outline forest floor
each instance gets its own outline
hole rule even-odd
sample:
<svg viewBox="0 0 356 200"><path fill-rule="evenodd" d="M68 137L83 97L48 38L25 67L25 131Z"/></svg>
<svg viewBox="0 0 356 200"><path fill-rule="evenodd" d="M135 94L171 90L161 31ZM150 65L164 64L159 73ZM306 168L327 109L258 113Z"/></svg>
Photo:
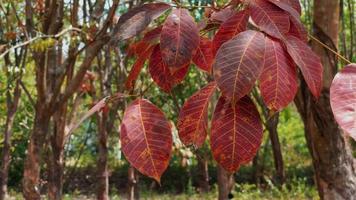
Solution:
<svg viewBox="0 0 356 200"><path fill-rule="evenodd" d="M247 184L240 185L236 184L235 190L233 191L234 199L241 200L303 200L318 200L319 198L315 187L311 187L303 184L296 186L295 185L290 188L284 187L280 188L280 189L273 187L266 190L262 190L258 189L255 185ZM217 192L216 188L213 188L212 191L206 194L197 194L194 190L186 192L182 194L175 194L171 193L163 194L154 192L144 191L140 193L140 199L149 200L213 200L217 199ZM92 200L96 199L95 196L91 196L78 194L65 194L63 200ZM22 200L23 198L20 193L13 192L10 192L10 196L9 200ZM124 195L118 194L112 194L109 199L116 200L122 200L127 199ZM43 199L46 199L45 195Z"/></svg>

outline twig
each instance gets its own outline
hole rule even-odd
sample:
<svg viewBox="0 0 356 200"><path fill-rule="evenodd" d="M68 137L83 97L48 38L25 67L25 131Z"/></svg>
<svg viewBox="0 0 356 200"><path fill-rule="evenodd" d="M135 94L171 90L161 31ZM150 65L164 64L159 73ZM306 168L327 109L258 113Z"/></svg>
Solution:
<svg viewBox="0 0 356 200"><path fill-rule="evenodd" d="M170 94L172 98L178 113L180 112L180 107L177 99L176 96L172 90L170 93Z"/></svg>
<svg viewBox="0 0 356 200"><path fill-rule="evenodd" d="M32 97L28 90L22 81L20 79L19 83L22 88L26 94L32 106L35 106L35 102Z"/></svg>
<svg viewBox="0 0 356 200"><path fill-rule="evenodd" d="M141 93L140 95L141 97L144 96L145 93L150 89L154 82L151 82Z"/></svg>
<svg viewBox="0 0 356 200"><path fill-rule="evenodd" d="M67 29L66 29L55 35L43 35L37 36L26 41L22 43L16 45L6 50L0 55L0 59L2 58L11 51L17 48L22 47L28 45L33 42L39 39L48 38L58 38L70 31L82 32L82 30L77 28L71 27Z"/></svg>
<svg viewBox="0 0 356 200"><path fill-rule="evenodd" d="M308 34L308 36L319 44L323 46L323 47L327 49L333 53L338 57L340 58L345 62L349 64L351 64L351 61L350 61L343 56L339 54L339 53L335 51L331 48L316 38L310 34Z"/></svg>

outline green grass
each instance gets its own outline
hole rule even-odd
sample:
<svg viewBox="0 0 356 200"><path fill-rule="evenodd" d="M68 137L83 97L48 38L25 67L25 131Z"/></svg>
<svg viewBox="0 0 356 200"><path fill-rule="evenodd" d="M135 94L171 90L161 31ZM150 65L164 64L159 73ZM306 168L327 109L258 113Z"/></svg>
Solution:
<svg viewBox="0 0 356 200"><path fill-rule="evenodd" d="M233 191L234 199L243 200L318 200L319 198L315 187L306 184L305 180L293 180L281 188L277 188L270 183L264 186L266 189L261 189L257 188L255 184L236 184ZM140 195L140 199L149 200L213 200L217 199L218 194L216 184L210 193L204 194L199 194L192 191L182 194L177 194L169 193L163 194L155 192L145 191L141 191ZM78 192L71 194L65 194L63 198L65 200L81 200L96 199L95 196L88 196L82 195ZM21 200L23 199L20 193L17 193L11 190L9 200ZM126 199L126 196L122 194L111 194L110 199L115 200L121 200ZM42 199L47 199L44 195Z"/></svg>

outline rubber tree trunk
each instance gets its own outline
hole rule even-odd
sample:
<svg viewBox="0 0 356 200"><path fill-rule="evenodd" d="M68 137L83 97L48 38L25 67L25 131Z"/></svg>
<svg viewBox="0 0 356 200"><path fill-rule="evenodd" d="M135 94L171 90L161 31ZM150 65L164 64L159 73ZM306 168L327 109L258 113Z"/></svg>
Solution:
<svg viewBox="0 0 356 200"><path fill-rule="evenodd" d="M316 182L319 194L321 199L330 200L328 199L344 200L355 199L356 189L356 170L354 164L354 159L351 153L347 140L343 137L342 133L334 119L330 105L330 97L329 93L330 85L334 76L337 71L337 61L335 55L315 42L312 45L313 49L321 58L324 69L324 78L322 92L320 98L316 101L311 95L306 86L305 82L301 82L301 88L297 95L295 102L304 122L306 138L310 152L312 156ZM336 50L338 43L339 5L339 0L314 0L314 15L313 34L321 41Z"/></svg>
<svg viewBox="0 0 356 200"><path fill-rule="evenodd" d="M218 185L218 199L221 200L225 200L229 199L229 194L230 194L235 182L234 177L234 175L228 172L220 166L218 165L217 171Z"/></svg>
<svg viewBox="0 0 356 200"><path fill-rule="evenodd" d="M6 199L7 193L7 188L8 176L10 161L10 155L11 141L12 129L14 121L15 115L18 105L21 93L21 91L19 87L19 82L17 82L14 91L13 99L11 96L10 91L7 91L7 113L5 125L4 136L4 145L2 151L1 158L0 179L0 200L2 200Z"/></svg>
<svg viewBox="0 0 356 200"><path fill-rule="evenodd" d="M259 161L260 160L259 156L260 152L260 149L256 154L256 155L253 159L252 165L253 171L252 176L252 180L254 180L257 187L260 187L261 183L262 176L261 169L261 165Z"/></svg>
<svg viewBox="0 0 356 200"><path fill-rule="evenodd" d="M280 142L278 136L278 131L277 131L279 119L279 115L280 114L276 113L268 120L267 124L267 128L269 133L269 137L271 142L275 168L276 171L275 178L274 178L277 185L283 185L285 180L285 175L283 158L281 148Z"/></svg>
<svg viewBox="0 0 356 200"><path fill-rule="evenodd" d="M210 188L209 184L209 180L208 161L208 154L207 156L205 152L197 152L197 158L198 164L197 162L198 172L198 180L199 190L201 193L205 193L209 192Z"/></svg>
<svg viewBox="0 0 356 200"><path fill-rule="evenodd" d="M258 93L254 93L255 98L262 109L262 112L266 121L266 130L267 128L269 134L269 138L271 142L273 156L274 160L275 170L274 182L278 185L280 186L284 184L285 179L285 175L283 157L281 149L281 147L278 135L278 133L279 113L271 113L271 112L268 108L263 101L261 97ZM257 170L259 170L258 165L258 160L254 160L254 167L256 164L256 173L258 172Z"/></svg>

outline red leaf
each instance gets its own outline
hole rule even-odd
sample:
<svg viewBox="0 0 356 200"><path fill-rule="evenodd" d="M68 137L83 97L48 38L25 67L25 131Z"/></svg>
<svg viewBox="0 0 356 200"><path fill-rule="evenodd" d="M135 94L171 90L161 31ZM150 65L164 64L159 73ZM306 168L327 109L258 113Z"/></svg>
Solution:
<svg viewBox="0 0 356 200"><path fill-rule="evenodd" d="M184 9L175 9L169 16L166 20L164 24L162 29L160 43L161 41L161 46L162 57L164 61L167 65L172 73L186 66L191 61L192 57L197 49L199 45L199 31L194 20L190 15L188 10Z"/></svg>
<svg viewBox="0 0 356 200"><path fill-rule="evenodd" d="M222 45L218 52L217 51L216 61L213 67L215 81L225 97L231 98L234 103L244 96L248 94L253 87L256 81L259 77L263 69L263 60L265 48L265 37L262 33L255 31L249 30L239 34L235 37Z"/></svg>
<svg viewBox="0 0 356 200"><path fill-rule="evenodd" d="M160 35L161 35L162 27L163 26L159 26L147 32L144 36L142 40L146 42L150 42L151 44L155 42L153 41L159 41Z"/></svg>
<svg viewBox="0 0 356 200"><path fill-rule="evenodd" d="M250 161L255 155L261 144L263 133L262 126L258 111L250 98L246 96L241 99L233 105L230 101L228 101L222 96L221 96L216 106L212 122L211 139L211 148L214 158L223 168L232 173L236 171L239 168L240 164L244 164Z"/></svg>
<svg viewBox="0 0 356 200"><path fill-rule="evenodd" d="M287 12L296 19L299 19L300 17L300 12L298 12L297 8L293 7L288 0L269 0L269 1L277 6L283 10Z"/></svg>
<svg viewBox="0 0 356 200"><path fill-rule="evenodd" d="M149 71L150 73L152 78L160 88L166 92L170 92L173 87L174 86L182 81L187 73L189 68L189 64L184 67L173 74L171 74L169 69L167 65L163 62L159 45L156 45L152 52L149 64Z"/></svg>
<svg viewBox="0 0 356 200"><path fill-rule="evenodd" d="M320 94L322 84L323 68L319 56L314 53L307 44L303 42L299 39L293 36L288 36L285 41L287 48L289 54L300 69L306 82L314 97L318 98Z"/></svg>
<svg viewBox="0 0 356 200"><path fill-rule="evenodd" d="M220 27L213 40L213 55L216 55L216 53L222 44L229 40L239 33L246 30L248 20L249 16L249 12L248 10L244 10L237 13L224 22Z"/></svg>
<svg viewBox="0 0 356 200"><path fill-rule="evenodd" d="M294 98L297 91L298 84L297 79L296 67L288 54L284 49L281 43L278 41L267 37L266 42L263 71L260 78L260 83L261 95L269 109L275 111L279 111L286 107Z"/></svg>
<svg viewBox="0 0 356 200"><path fill-rule="evenodd" d="M213 12L210 17L210 21L215 22L223 23L224 22L236 14L236 12L233 8L229 7L227 7L223 9L216 12Z"/></svg>
<svg viewBox="0 0 356 200"><path fill-rule="evenodd" d="M304 42L306 43L308 40L308 33L304 26L300 21L298 18L298 20L291 16L290 17L290 32L289 30L288 35L291 35L296 37L300 39Z"/></svg>
<svg viewBox="0 0 356 200"><path fill-rule="evenodd" d="M122 151L130 164L143 174L152 178L159 182L161 176L168 166L172 148L172 139L171 126L160 109L147 100L143 99L138 99L126 108L120 130L120 136L122 147Z"/></svg>
<svg viewBox="0 0 356 200"><path fill-rule="evenodd" d="M214 59L212 51L212 41L211 41L207 38L205 38L201 37L199 46L192 60L199 68L210 73L212 64Z"/></svg>
<svg viewBox="0 0 356 200"><path fill-rule="evenodd" d="M178 128L179 137L183 144L187 146L192 145L199 147L201 147L203 144L207 135L208 121L208 111L209 101L214 92L216 88L216 82L212 82L191 96L184 104L181 110L179 115Z"/></svg>
<svg viewBox="0 0 356 200"><path fill-rule="evenodd" d="M143 67L145 62L150 56L153 50L153 46L148 46L148 49L146 49L141 53L139 54L137 59L132 68L128 77L126 81L125 86L128 89L132 89L134 85L134 83L138 77Z"/></svg>
<svg viewBox="0 0 356 200"><path fill-rule="evenodd" d="M278 7L271 3L265 0L252 0L250 4L251 16L252 19L261 30L274 37L279 39L283 39L284 34L288 32L290 28L290 26L289 15Z"/></svg>
<svg viewBox="0 0 356 200"><path fill-rule="evenodd" d="M336 75L333 81L330 89L331 107L334 114L336 120L342 129L350 136L356 141L356 64L351 64L346 66L343 70Z"/></svg>
<svg viewBox="0 0 356 200"><path fill-rule="evenodd" d="M284 9L285 5L281 5L284 4L289 5L291 7L299 14L300 17L301 13L301 6L299 0L268 0L271 2L275 4L281 8Z"/></svg>
<svg viewBox="0 0 356 200"><path fill-rule="evenodd" d="M135 36L141 33L150 23L150 22L158 17L171 7L171 6L165 3L148 3L137 7L130 10L124 14L120 17L118 22L114 28L113 34L115 39L119 41L127 39Z"/></svg>
<svg viewBox="0 0 356 200"><path fill-rule="evenodd" d="M152 46L151 43L141 40L139 41L134 43L129 46L127 52L128 52L127 55L129 57L134 56L138 56L146 51Z"/></svg>

